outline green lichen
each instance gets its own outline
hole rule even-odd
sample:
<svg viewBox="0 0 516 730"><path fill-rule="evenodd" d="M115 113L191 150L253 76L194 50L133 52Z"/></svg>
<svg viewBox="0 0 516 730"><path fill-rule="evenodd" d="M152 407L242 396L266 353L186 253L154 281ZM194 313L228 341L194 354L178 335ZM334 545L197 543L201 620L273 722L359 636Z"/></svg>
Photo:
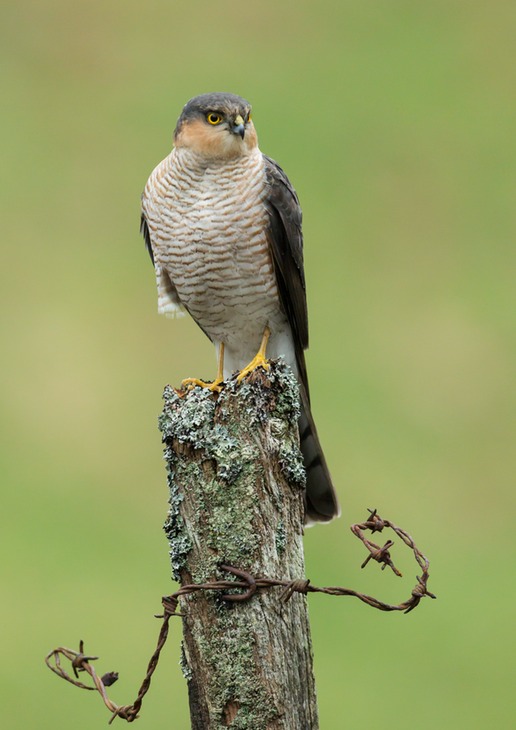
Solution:
<svg viewBox="0 0 516 730"><path fill-rule="evenodd" d="M159 428L163 436L163 440L167 443L174 439L182 443L189 443L195 448L205 448L206 438L210 432L216 404L212 393L206 389L196 388L185 397L179 397L175 391L170 386L166 386L164 393L165 406L159 420Z"/></svg>
<svg viewBox="0 0 516 730"><path fill-rule="evenodd" d="M238 614L226 608L225 612L217 614L218 625L216 634L204 635L199 638L199 647L207 663L211 666L209 696L216 699L210 713L214 722L213 727L222 730L228 726L225 720L225 708L232 702L238 702L238 711L231 725L234 730L266 730L268 723L278 718L278 714L267 693L256 681L255 637L249 627L242 624Z"/></svg>
<svg viewBox="0 0 516 730"><path fill-rule="evenodd" d="M169 469L168 476L169 488L170 492L169 501L169 511L164 526L164 530L170 545L170 554L173 576L176 581L180 581L180 573L185 567L187 558L192 546L192 541L186 530L183 518L180 513L180 505L184 498L175 481L173 472Z"/></svg>
<svg viewBox="0 0 516 730"><path fill-rule="evenodd" d="M288 482L301 488L305 488L306 484L306 472L301 454L297 445L287 444L282 444L279 450L278 457L278 462L282 472Z"/></svg>
<svg viewBox="0 0 516 730"><path fill-rule="evenodd" d="M242 442L237 433L232 434L235 419L229 418L228 401L230 394L223 392L216 403L213 396L207 397L206 392L195 388L187 397L179 402L175 393L166 392L167 404L160 424L166 444L174 440L202 450L203 461L210 461L217 467L213 478L209 478L198 462L185 464L174 462L171 493L178 482L195 491L196 516L195 522L202 525L203 538L212 552L195 566L195 580L208 580L221 560L241 563L243 558L249 559L256 549L256 535L252 525L256 495L253 486L261 475L257 473L258 449ZM179 530L167 532L172 541L172 553L183 559L183 549L190 541L181 540ZM205 504L210 504L210 515L205 514ZM197 406L203 414L203 418L198 417ZM186 415L181 414L181 409L186 410ZM176 557L176 567L180 563ZM177 523L178 528L185 527ZM194 419L192 412L197 414Z"/></svg>
<svg viewBox="0 0 516 730"><path fill-rule="evenodd" d="M275 362L275 366L271 370L270 381L275 391L278 395L275 402L274 415L287 420L290 424L296 423L300 415L300 407L299 384L291 369L290 369L281 358Z"/></svg>
<svg viewBox="0 0 516 730"><path fill-rule="evenodd" d="M279 521L276 531L275 541L276 545L277 552L280 554L284 552L286 545L286 533L285 526L283 521Z"/></svg>
<svg viewBox="0 0 516 730"><path fill-rule="evenodd" d="M180 581L186 572L193 582L203 582L217 578L229 579L220 567L222 563L253 570L260 561L260 538L253 520L260 511L259 485L265 481L264 447L262 438L266 435L267 449L273 448L276 477L279 470L290 484L304 487L304 469L298 445L296 425L299 415L299 395L297 381L288 367L278 360L266 374L259 371L241 385L232 379L218 396L197 387L181 399L170 386L164 390L165 405L159 423L164 442L170 495L170 507L165 529L169 542L174 578ZM208 608L210 626L197 622L192 637L205 665L209 665L210 727L223 729L228 726L226 713L228 706L239 707L231 724L232 730L264 730L278 718L278 711L258 676L257 666L266 661L263 648L268 646L262 615L247 614L251 623L242 620L241 604L229 604L217 593L193 593L182 599L185 616L193 616L196 602L204 601L203 612ZM276 526L271 526L271 547L278 555L286 552L287 526L280 520ZM182 653L181 667L186 680L193 681L187 653ZM268 496L281 507L287 499L279 490ZM182 517L187 507L188 526Z"/></svg>

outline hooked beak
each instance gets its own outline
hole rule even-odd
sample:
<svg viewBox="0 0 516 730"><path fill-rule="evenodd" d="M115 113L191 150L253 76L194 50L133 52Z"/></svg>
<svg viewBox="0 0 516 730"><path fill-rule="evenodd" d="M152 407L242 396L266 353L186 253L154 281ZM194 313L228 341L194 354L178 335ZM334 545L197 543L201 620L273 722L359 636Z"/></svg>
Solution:
<svg viewBox="0 0 516 730"><path fill-rule="evenodd" d="M231 133L239 135L243 140L245 135L245 124L243 119L241 115L237 115L234 120L233 126L231 128Z"/></svg>

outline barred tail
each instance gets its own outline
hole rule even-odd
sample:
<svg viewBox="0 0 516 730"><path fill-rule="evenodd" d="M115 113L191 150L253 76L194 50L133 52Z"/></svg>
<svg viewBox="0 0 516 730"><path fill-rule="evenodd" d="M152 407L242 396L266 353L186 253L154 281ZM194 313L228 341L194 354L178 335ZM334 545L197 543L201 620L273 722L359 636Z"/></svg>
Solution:
<svg viewBox="0 0 516 730"><path fill-rule="evenodd" d="M301 400L301 415L299 419L300 447L303 455L307 478L306 491L306 514L305 521L307 525L316 522L327 522L340 514L338 502L323 452L319 441L308 398L304 385L300 382Z"/></svg>

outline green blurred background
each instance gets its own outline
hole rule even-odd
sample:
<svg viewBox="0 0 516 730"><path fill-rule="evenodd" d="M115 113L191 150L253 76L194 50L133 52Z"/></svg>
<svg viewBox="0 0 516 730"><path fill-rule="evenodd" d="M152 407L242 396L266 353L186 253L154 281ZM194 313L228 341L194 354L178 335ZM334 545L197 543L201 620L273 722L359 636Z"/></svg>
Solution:
<svg viewBox="0 0 516 730"><path fill-rule="evenodd" d="M101 729L109 718L98 697L67 686L44 668L43 655L59 644L76 647L83 637L101 672L117 668L122 676L110 693L120 705L133 700L155 641L161 595L173 591L164 534L167 494L157 422L163 386L193 375L209 377L216 370L212 348L189 319L172 322L158 316L153 271L138 234L140 193L151 170L170 150L173 126L184 102L200 92L228 89L252 101L262 149L282 164L299 192L304 211L311 340L308 359L315 416L342 502L342 519L306 533L307 574L316 585L348 585L394 602L407 598L418 569L399 546L394 553L406 576L400 580L372 565L360 572L364 552L347 528L371 507L408 529L431 560L431 587L439 596L408 616L379 613L349 598L310 597L321 728L480 728L509 726L514 688L514 532L509 519L514 503L513 275L515 166L516 6L512 0L484 2L452 0L208 2L22 0L3 9L0 35L2 89L1 179L3 263L1 267L2 413L2 727ZM189 727L186 689L178 666L180 623L176 623L137 727L157 729Z"/></svg>

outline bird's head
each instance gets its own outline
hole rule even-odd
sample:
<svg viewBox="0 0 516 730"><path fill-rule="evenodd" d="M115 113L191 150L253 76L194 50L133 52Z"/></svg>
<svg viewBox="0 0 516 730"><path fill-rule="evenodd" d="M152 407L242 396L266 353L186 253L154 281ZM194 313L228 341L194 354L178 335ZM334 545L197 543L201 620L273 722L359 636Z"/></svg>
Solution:
<svg viewBox="0 0 516 730"><path fill-rule="evenodd" d="M219 159L234 158L247 154L257 146L257 135L251 119L251 106L246 100L233 94L216 92L198 96L190 100L185 106L178 120L174 135L175 148L190 148L208 158Z"/></svg>

